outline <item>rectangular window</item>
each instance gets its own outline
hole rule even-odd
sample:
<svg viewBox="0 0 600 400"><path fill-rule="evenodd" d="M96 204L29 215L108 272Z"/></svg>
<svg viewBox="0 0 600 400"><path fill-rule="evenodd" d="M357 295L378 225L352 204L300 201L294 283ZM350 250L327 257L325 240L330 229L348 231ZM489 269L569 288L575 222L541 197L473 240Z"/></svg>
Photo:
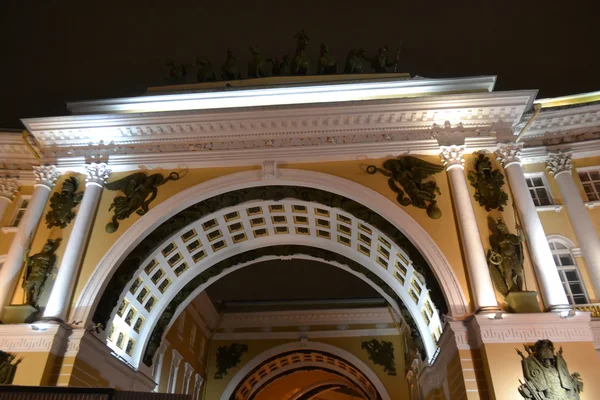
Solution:
<svg viewBox="0 0 600 400"><path fill-rule="evenodd" d="M584 189L588 201L595 201L600 200L600 168L595 170L590 170L578 171L578 175L580 179Z"/></svg>
<svg viewBox="0 0 600 400"><path fill-rule="evenodd" d="M534 202L535 206L543 206L552 205L553 203L548 186L543 173L539 173L537 174L526 174L525 177L530 194Z"/></svg>
<svg viewBox="0 0 600 400"><path fill-rule="evenodd" d="M21 196L19 199L18 205L16 209L12 220L10 226L13 227L18 227L20 223L23 218L30 201L30 196Z"/></svg>
<svg viewBox="0 0 600 400"><path fill-rule="evenodd" d="M191 332L190 337L190 348L193 350L195 346L197 332L196 325L194 324L192 324Z"/></svg>

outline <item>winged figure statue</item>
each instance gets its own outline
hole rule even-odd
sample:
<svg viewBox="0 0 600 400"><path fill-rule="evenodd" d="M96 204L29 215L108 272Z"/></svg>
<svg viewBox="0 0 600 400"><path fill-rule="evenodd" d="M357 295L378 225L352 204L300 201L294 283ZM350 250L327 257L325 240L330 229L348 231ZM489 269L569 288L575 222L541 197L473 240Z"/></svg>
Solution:
<svg viewBox="0 0 600 400"><path fill-rule="evenodd" d="M104 186L109 190L119 190L123 192L124 196L116 196L110 206L109 211L114 210L114 214L111 221L106 226L106 230L109 234L115 232L119 226L118 220L123 220L131 216L134 212L141 216L148 212L150 203L157 197L157 187L162 185L171 180L175 180L179 179L179 174L175 172L171 172L166 178L160 173L149 175L143 172L137 172L114 182L108 183Z"/></svg>
<svg viewBox="0 0 600 400"><path fill-rule="evenodd" d="M367 166L367 173L372 174L379 172L388 177L388 182L391 189L397 193L397 202L403 206L407 206L411 204L418 208L426 209L429 217L433 219L437 219L441 217L441 210L437 207L436 194L440 194L439 188L434 180L424 181L433 175L443 171L444 167L440 165L434 164L412 156L401 156L396 159L392 159L386 160L383 164L383 168L379 168L373 165Z"/></svg>

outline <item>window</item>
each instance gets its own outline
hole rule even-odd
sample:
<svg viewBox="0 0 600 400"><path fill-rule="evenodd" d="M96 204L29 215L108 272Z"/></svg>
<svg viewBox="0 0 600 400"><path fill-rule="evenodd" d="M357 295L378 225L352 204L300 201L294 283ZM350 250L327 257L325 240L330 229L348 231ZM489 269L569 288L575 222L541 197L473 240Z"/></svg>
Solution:
<svg viewBox="0 0 600 400"><path fill-rule="evenodd" d="M589 302L576 262L571 250L572 246L565 241L558 239L550 239L549 243L555 263L557 267L562 284L570 304L588 304Z"/></svg>
<svg viewBox="0 0 600 400"><path fill-rule="evenodd" d="M19 202L14 214L14 216L10 225L12 227L18 227L25 213L30 201L30 196L22 196L19 198Z"/></svg>
<svg viewBox="0 0 600 400"><path fill-rule="evenodd" d="M578 175L582 183L588 201L593 201L600 200L600 169L592 170L578 171Z"/></svg>
<svg viewBox="0 0 600 400"><path fill-rule="evenodd" d="M195 345L197 332L196 325L194 324L192 324L191 332L190 337L190 347L193 351Z"/></svg>
<svg viewBox="0 0 600 400"><path fill-rule="evenodd" d="M553 204L552 199L550 195L550 191L544 177L543 172L538 174L526 174L525 177L530 194L534 202L535 206L545 206Z"/></svg>

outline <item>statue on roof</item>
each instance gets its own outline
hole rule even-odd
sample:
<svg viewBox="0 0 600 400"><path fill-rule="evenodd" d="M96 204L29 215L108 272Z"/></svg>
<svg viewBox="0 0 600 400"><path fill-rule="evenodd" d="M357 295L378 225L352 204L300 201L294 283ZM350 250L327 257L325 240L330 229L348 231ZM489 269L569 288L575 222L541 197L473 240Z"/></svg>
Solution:
<svg viewBox="0 0 600 400"><path fill-rule="evenodd" d="M302 29L295 37L297 41L295 57L292 59L291 68L291 75L307 75L309 68L309 61L306 55L306 50L310 39Z"/></svg>
<svg viewBox="0 0 600 400"><path fill-rule="evenodd" d="M285 55L282 59L275 57L271 59L267 59L267 62L270 62L272 65L272 76L290 76L290 65L289 56Z"/></svg>
<svg viewBox="0 0 600 400"><path fill-rule="evenodd" d="M349 74L358 74L362 73L363 65L362 60L364 57L364 49L351 49L348 54L345 63L344 73Z"/></svg>
<svg viewBox="0 0 600 400"><path fill-rule="evenodd" d="M233 53L232 49L228 49L227 52L226 59L221 69L221 79L225 81L241 79L241 75L238 69L236 59Z"/></svg>
<svg viewBox="0 0 600 400"><path fill-rule="evenodd" d="M169 73L168 78L171 84L184 84L186 80L187 72L185 64L176 64L174 60L169 59L166 61L166 65L169 69Z"/></svg>
<svg viewBox="0 0 600 400"><path fill-rule="evenodd" d="M335 60L331 59L329 55L328 47L325 43L321 44L320 57L318 61L317 70L317 74L325 74L323 75L336 74L337 72L337 68Z"/></svg>
<svg viewBox="0 0 600 400"><path fill-rule="evenodd" d="M400 50L398 50L395 60L390 59L387 54L388 52L388 46L386 45L379 49L377 55L371 58L370 58L363 54L363 58L370 63L371 68L373 68L376 73L387 73L389 67L394 67L394 72L396 70L400 54Z"/></svg>
<svg viewBox="0 0 600 400"><path fill-rule="evenodd" d="M248 78L260 78L266 76L265 67L265 62L261 54L260 55L260 50L258 45L254 46L256 47L250 46L249 48L252 56L248 63Z"/></svg>
<svg viewBox="0 0 600 400"><path fill-rule="evenodd" d="M196 60L196 66L200 66L197 72L197 82L199 83L208 82L212 82L216 81L216 76L214 72L213 67L211 62L199 57Z"/></svg>

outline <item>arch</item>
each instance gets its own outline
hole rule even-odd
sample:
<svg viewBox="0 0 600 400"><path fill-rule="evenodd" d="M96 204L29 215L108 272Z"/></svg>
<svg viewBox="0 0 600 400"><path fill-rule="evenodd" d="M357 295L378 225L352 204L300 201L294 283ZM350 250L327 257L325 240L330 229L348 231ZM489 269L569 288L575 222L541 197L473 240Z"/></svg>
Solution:
<svg viewBox="0 0 600 400"><path fill-rule="evenodd" d="M420 336L421 353L431 359L436 351L436 341L441 333L441 323L423 277L419 274L403 249L375 227L342 210L317 203L285 198L281 200L260 200L242 203L205 215L177 231L136 265L136 271L129 285L121 289L110 318L108 342L113 351L137 367L141 358L147 366L151 364L151 356L168 326L198 294L223 276L223 271L233 268L247 266L253 257L268 255L283 255L308 254L327 261L335 261L334 265L361 277L379 290L400 316L405 309L412 331Z"/></svg>
<svg viewBox="0 0 600 400"><path fill-rule="evenodd" d="M170 217L198 202L236 189L251 188L269 185L284 185L316 188L343 196L365 205L389 222L409 239L423 256L433 271L441 287L451 316L458 316L468 313L468 308L466 298L449 263L435 242L415 220L392 201L371 189L346 179L318 172L290 169L279 169L275 178L265 179L261 170L255 170L231 174L204 182L187 189L160 203L132 225L110 249L101 260L86 283L75 305L72 319L88 324L106 286L128 253L144 239L147 235Z"/></svg>
<svg viewBox="0 0 600 400"><path fill-rule="evenodd" d="M221 396L221 400L230 400L237 389L248 375L268 360L275 358L279 355L297 351L313 351L331 354L355 367L354 369L364 375L382 400L392 400L382 382L370 368L356 356L342 349L335 346L319 342L308 341L304 343L300 342L288 343L274 347L256 356L242 367L236 374L229 383Z"/></svg>
<svg viewBox="0 0 600 400"><path fill-rule="evenodd" d="M333 390L346 387L347 388L351 388L355 390L354 385L350 385L346 382L342 380L328 380L324 381L318 382L303 389L299 392L293 395L289 400L300 400L309 399L320 394Z"/></svg>

